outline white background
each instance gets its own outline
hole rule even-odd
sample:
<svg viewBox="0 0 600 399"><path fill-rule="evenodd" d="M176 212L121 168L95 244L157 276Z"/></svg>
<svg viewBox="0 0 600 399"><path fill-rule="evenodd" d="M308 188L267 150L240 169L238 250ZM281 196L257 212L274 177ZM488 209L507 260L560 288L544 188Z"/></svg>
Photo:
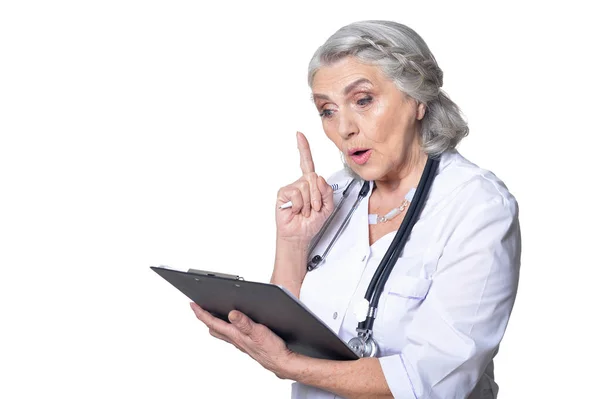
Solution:
<svg viewBox="0 0 600 399"><path fill-rule="evenodd" d="M598 215L597 204L598 88L597 21L588 2L502 2L495 6L482 2L348 2L261 2L135 1L2 1L0 14L0 398L137 398L288 397L290 381L281 381L236 349L212 338L190 310L187 298L148 268L151 264L239 273L249 280L268 281L274 260L274 206L277 189L300 175L294 131L304 131L311 144L317 172L326 176L342 166L336 149L325 137L306 82L307 64L315 49L343 25L362 19L392 19L410 26L425 38L445 73L444 88L466 113L472 132L458 148L464 156L502 178L520 203L523 244L521 283L516 305L496 362L501 398L554 398L593 397L597 394L598 318Z"/></svg>

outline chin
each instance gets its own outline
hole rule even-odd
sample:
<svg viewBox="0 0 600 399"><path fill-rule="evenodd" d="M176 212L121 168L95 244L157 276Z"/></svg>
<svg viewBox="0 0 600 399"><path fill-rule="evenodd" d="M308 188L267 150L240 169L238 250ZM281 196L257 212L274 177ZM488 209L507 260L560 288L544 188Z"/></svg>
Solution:
<svg viewBox="0 0 600 399"><path fill-rule="evenodd" d="M369 165L360 166L356 165L350 166L348 163L344 162L344 167L348 172L350 174L354 177L359 178L363 180L370 181L379 180L381 176L381 171L374 167L369 167Z"/></svg>

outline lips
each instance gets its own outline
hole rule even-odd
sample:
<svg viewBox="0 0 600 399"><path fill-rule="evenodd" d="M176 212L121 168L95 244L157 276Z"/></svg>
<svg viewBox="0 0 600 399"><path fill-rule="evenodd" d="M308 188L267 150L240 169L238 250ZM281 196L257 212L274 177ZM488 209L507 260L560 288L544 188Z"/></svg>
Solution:
<svg viewBox="0 0 600 399"><path fill-rule="evenodd" d="M366 148L353 148L348 151L349 156L356 164L361 165L365 164L368 160L369 159L371 154L371 150Z"/></svg>

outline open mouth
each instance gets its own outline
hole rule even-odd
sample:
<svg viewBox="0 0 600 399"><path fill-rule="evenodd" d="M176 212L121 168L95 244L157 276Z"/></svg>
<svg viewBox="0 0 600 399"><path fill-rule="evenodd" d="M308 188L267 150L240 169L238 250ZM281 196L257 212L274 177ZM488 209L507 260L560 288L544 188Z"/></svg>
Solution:
<svg viewBox="0 0 600 399"><path fill-rule="evenodd" d="M353 149L350 151L348 153L350 157L356 164L361 165L365 164L369 159L371 154L371 150L370 149L366 149L356 148L358 149Z"/></svg>

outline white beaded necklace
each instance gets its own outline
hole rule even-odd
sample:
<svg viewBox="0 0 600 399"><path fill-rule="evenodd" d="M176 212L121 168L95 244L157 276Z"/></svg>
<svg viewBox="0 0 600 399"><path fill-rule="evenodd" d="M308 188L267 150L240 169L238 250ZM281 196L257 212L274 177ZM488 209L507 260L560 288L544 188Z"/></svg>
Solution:
<svg viewBox="0 0 600 399"><path fill-rule="evenodd" d="M368 220L369 224L374 224L387 222L402 212L407 208L409 204L412 200L417 189L412 188L406 195L402 204L398 207L393 209L389 212L383 216L379 216L378 214L368 214Z"/></svg>

